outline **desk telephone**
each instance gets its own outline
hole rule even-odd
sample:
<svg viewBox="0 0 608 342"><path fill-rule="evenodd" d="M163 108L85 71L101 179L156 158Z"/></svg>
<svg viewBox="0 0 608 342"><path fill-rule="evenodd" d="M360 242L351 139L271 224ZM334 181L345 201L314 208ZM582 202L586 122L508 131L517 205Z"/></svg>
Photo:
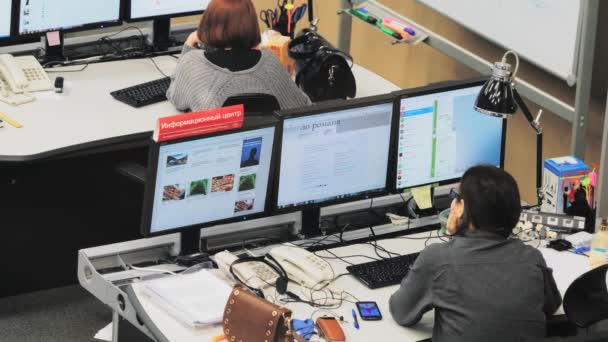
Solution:
<svg viewBox="0 0 608 342"><path fill-rule="evenodd" d="M0 101L13 105L18 105L29 102L34 101L35 97L28 93L30 92L41 91L53 89L53 84L40 64L34 56L30 56L14 57L9 54L2 54L0 57Z"/></svg>
<svg viewBox="0 0 608 342"><path fill-rule="evenodd" d="M300 247L286 245L273 248L269 253L281 264L288 276L289 280L300 284L306 287L318 286L325 281L329 281L333 279L334 275L328 263L322 259ZM247 262L233 266L233 269L236 274L249 285L253 287L263 289L274 284L278 276L268 265L258 262ZM230 264L237 260L238 257L226 251L215 254L215 260L219 267L229 275L229 270Z"/></svg>

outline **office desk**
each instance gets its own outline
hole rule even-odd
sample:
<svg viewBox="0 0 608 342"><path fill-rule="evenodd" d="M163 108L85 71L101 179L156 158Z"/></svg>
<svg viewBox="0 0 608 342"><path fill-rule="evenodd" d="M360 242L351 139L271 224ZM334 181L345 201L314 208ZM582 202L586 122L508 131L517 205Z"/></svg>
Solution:
<svg viewBox="0 0 608 342"><path fill-rule="evenodd" d="M335 285L353 294L361 301L377 301L384 318L380 321L359 321L361 327L358 331L352 326L351 310L356 306L346 302L339 308L331 311L344 317L349 322L343 326L348 341L372 341L380 337L385 341L418 341L428 338L432 335L433 317L433 311L426 314L416 326L409 328L400 326L393 321L389 313L388 300L390 295L396 291L398 285L371 290L348 274L336 280ZM136 284L133 291L146 314L168 341L193 342L208 341L212 336L221 333L221 326L215 326L195 331L182 325L165 312L149 301L147 297L141 294L140 287ZM554 268L554 274L562 296L571 282L589 269L588 258L565 252L561 253L541 248L549 266ZM403 254L418 252L425 247L426 239L419 239L396 238L378 241L379 245L392 252ZM374 248L366 243L331 249L337 256L359 255L375 256ZM290 304L286 306L293 310L295 318L302 319L308 318L316 309L304 304ZM334 269L336 275L346 273L347 264L339 260L328 259ZM367 262L370 260L362 257L354 257L347 259L353 263ZM428 237L430 233L420 233L406 237L421 238ZM317 255L331 257L329 253L321 250ZM438 239L429 239L428 244L442 242ZM319 316L323 312L317 312L315 318ZM272 292L267 298L273 298ZM560 309L557 314L564 312Z"/></svg>
<svg viewBox="0 0 608 342"><path fill-rule="evenodd" d="M80 70L82 66L61 68L62 72L53 72L48 75L53 79L59 75L65 78L65 94L57 94L52 91L33 93L38 97L36 101L15 107L0 102L0 110L25 126L21 129L17 129L7 124L0 131L0 162L19 162L56 157L81 152L85 150L103 148L110 149L114 146L144 141L154 128L155 120L159 117L179 113L168 101L139 108L133 108L112 98L110 92L119 89L164 77L149 59L133 59L121 61L92 64L80 72L64 72L68 70ZM361 66L355 65L353 70L358 86L357 97L361 97L383 94L395 91L398 87ZM176 57L164 56L153 59L166 75L172 74L177 62Z"/></svg>

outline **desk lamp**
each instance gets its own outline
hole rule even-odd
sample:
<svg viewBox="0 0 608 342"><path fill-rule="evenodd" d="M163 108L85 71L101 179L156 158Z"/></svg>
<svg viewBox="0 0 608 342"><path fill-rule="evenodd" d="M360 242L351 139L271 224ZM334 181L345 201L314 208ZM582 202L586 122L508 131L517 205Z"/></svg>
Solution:
<svg viewBox="0 0 608 342"><path fill-rule="evenodd" d="M517 112L518 106L522 111L530 125L535 131L537 136L536 149L536 186L539 206L542 202L542 151L543 133L540 121L542 110L540 110L535 120L529 109L519 94L516 89L515 78L519 65L519 57L514 51L507 51L503 56L501 62L495 62L492 68L492 74L490 78L482 87L475 102L474 109L479 112L486 115L503 118L508 118L512 116ZM508 54L514 56L516 62L514 71L511 72L512 68L511 64L507 63L507 58Z"/></svg>

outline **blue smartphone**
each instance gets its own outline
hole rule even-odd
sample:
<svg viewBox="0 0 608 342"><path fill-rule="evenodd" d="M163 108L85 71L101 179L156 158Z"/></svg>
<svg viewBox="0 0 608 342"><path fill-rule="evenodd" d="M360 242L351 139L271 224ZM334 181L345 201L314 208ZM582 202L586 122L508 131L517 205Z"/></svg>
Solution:
<svg viewBox="0 0 608 342"><path fill-rule="evenodd" d="M376 302L370 301L363 302L356 302L356 305L361 318L364 320L381 320L382 316L378 306Z"/></svg>

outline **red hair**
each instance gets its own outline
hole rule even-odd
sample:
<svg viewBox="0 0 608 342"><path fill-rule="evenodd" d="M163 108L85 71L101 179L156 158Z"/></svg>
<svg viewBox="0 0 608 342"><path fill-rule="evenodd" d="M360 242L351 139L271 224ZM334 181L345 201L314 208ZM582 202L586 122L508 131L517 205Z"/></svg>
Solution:
<svg viewBox="0 0 608 342"><path fill-rule="evenodd" d="M257 14L254 6L251 0L212 0L203 15L199 24L198 31L199 40L206 45L219 48L229 48L247 50L257 47L261 41L260 31Z"/></svg>

